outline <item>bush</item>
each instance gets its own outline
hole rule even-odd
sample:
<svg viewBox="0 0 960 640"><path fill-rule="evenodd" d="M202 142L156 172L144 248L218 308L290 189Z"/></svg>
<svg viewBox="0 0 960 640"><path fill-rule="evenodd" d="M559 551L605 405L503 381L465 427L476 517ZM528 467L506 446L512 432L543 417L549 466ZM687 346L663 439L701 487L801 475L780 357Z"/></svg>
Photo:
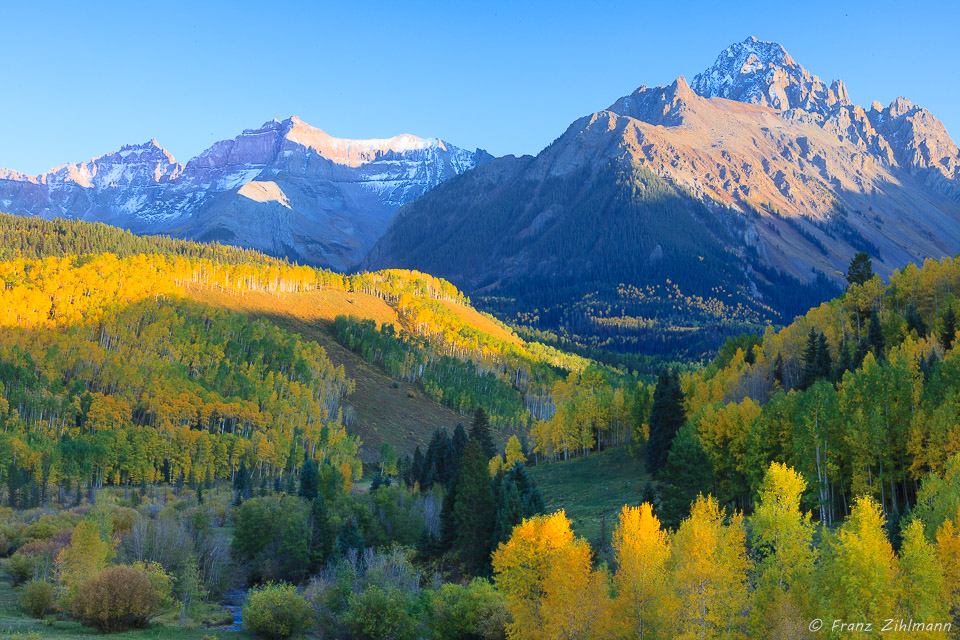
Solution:
<svg viewBox="0 0 960 640"><path fill-rule="evenodd" d="M72 600L72 609L74 617L82 623L105 633L144 627L149 619L159 612L160 599L146 571L128 566L121 565L106 568L94 577L83 582Z"/></svg>
<svg viewBox="0 0 960 640"><path fill-rule="evenodd" d="M439 640L502 640L505 636L505 628L508 620L501 596L487 580L476 579L467 586L449 583L443 585L429 595L429 623L435 637Z"/></svg>
<svg viewBox="0 0 960 640"><path fill-rule="evenodd" d="M33 557L19 553L15 553L6 563L4 569L6 573L10 576L14 586L18 586L24 583L33 577L34 567L34 561Z"/></svg>
<svg viewBox="0 0 960 640"><path fill-rule="evenodd" d="M31 616L38 619L42 619L54 606L54 591L53 586L48 582L35 580L27 583L23 588L21 595L21 603Z"/></svg>
<svg viewBox="0 0 960 640"><path fill-rule="evenodd" d="M298 594L294 586L286 584L269 584L261 588L250 592L243 608L242 617L244 627L248 628L258 635L273 640L281 640L297 634L306 628L311 613L305 599Z"/></svg>
<svg viewBox="0 0 960 640"><path fill-rule="evenodd" d="M412 610L415 601L411 594L395 589L386 590L377 586L371 586L359 594L355 594L350 598L348 610L344 614L344 623L350 633L350 637L355 640L414 640L418 637L417 628L417 619Z"/></svg>

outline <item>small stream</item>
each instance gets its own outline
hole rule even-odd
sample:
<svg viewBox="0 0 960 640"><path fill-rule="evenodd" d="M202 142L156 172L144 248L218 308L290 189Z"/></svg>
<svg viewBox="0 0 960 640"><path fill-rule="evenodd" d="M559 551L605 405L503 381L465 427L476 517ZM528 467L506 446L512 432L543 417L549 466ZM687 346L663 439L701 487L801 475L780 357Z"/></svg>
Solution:
<svg viewBox="0 0 960 640"><path fill-rule="evenodd" d="M242 629L242 609L247 596L247 589L236 589L228 591L224 594L223 606L233 614L233 625L222 627L223 630L230 630L237 631Z"/></svg>

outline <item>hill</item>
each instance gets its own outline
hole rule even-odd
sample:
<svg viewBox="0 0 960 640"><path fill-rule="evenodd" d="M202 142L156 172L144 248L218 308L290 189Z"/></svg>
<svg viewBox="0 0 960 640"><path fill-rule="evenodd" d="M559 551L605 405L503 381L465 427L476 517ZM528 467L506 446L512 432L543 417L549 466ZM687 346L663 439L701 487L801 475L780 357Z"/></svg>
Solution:
<svg viewBox="0 0 960 640"><path fill-rule="evenodd" d="M166 357L163 347L140 342L128 332L146 322L160 330L179 317L198 317L259 332L266 330L295 350L308 350L318 365L335 371L340 391L301 419L345 428L360 444L359 455L373 461L384 442L406 453L426 444L437 427L451 429L481 405L487 409L494 425L509 433L524 428L552 408L553 382L589 366L588 360L518 338L500 323L475 311L453 286L424 274L396 271L350 276L287 264L252 251L159 238L140 237L104 225L0 216L0 255L5 289L3 322L12 351L2 353L0 360L12 366L5 379L7 399L27 425L52 419L35 393L54 395L56 407L83 405L84 393L122 394L130 425L157 424L158 417L141 412L146 387L112 387L99 372L81 372L64 363L28 376L51 349L75 351L72 340L80 340L100 368L119 356L125 364L142 358L146 367L163 368L154 359ZM230 352L222 336L206 345L204 369L219 366L223 371L200 385L206 392L225 393L242 405L258 396L258 414L267 410L261 392L223 384L236 366L253 366L223 357ZM187 351L197 349L194 336L174 334L177 364L171 371L170 385L183 385L200 372L180 370ZM194 427L218 430L224 411L203 408L203 400L196 399ZM285 421L275 423L280 432L267 438L282 461L289 460L290 437ZM111 352L111 341L102 335L104 323L118 327L124 356ZM31 398L11 401L13 390L25 384L35 389ZM167 315L156 317L146 302L153 298ZM142 371L122 380L123 386L149 375ZM266 353L253 364L266 366ZM57 420L68 421L68 415L58 411Z"/></svg>
<svg viewBox="0 0 960 640"><path fill-rule="evenodd" d="M479 305L516 324L554 332L581 344L649 353L668 353L679 349L696 360L715 349L725 337L769 323L782 325L807 308L837 294L852 254L865 250L883 277L910 262L956 254L960 247L959 155L944 127L927 111L901 98L886 108L853 106L841 82L828 86L799 65L779 45L748 39L729 48L690 85L681 77L667 87L642 87L607 108L578 120L536 157L503 157L442 184L401 210L363 264L368 268L417 268L446 278L469 293Z"/></svg>

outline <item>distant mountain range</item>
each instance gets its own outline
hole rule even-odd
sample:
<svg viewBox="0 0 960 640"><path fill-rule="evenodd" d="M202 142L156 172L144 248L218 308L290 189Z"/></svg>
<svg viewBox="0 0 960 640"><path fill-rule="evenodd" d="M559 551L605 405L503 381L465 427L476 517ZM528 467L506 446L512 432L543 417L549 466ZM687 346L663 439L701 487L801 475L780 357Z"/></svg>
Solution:
<svg viewBox="0 0 960 640"><path fill-rule="evenodd" d="M233 140L220 141L183 166L154 141L125 147L82 164L65 164L37 177L0 169L0 212L104 222L139 233L162 233L201 241L216 240L303 262L343 270L356 265L381 235L398 207L415 199L442 181L492 158L484 150L466 151L436 138L423 139L408 135L376 140L351 140L334 138L294 117L285 120L268 122L258 129L247 130Z"/></svg>
<svg viewBox="0 0 960 640"><path fill-rule="evenodd" d="M909 262L960 252L960 154L942 124L924 109L901 97L885 108L875 102L869 110L852 104L840 80L827 84L795 62L779 44L749 38L724 50L713 65L688 83L681 77L668 87L642 87L603 110L580 119L536 157L502 157L444 183L399 211L387 232L366 258L365 268L402 267L419 269L454 281L484 306L519 323L596 346L671 352L682 342L695 350L712 345L735 326L784 321L834 293L854 252L862 250L872 255L875 269L885 275Z"/></svg>
<svg viewBox="0 0 960 640"><path fill-rule="evenodd" d="M135 231L238 245L296 261L339 269L413 268L452 280L484 308L546 339L620 351L703 355L727 335L785 321L837 292L852 254L865 250L882 276L910 262L960 253L960 150L932 113L904 98L868 109L852 104L841 80L826 83L796 62L779 44L750 38L726 48L708 70L664 87L642 87L603 110L580 118L538 156L493 158L483 150L465 151L441 140L402 136L381 140L338 140L296 118L272 122L216 144L183 166L154 142L127 147L79 165L67 164L35 177L0 169L0 212L99 221Z"/></svg>

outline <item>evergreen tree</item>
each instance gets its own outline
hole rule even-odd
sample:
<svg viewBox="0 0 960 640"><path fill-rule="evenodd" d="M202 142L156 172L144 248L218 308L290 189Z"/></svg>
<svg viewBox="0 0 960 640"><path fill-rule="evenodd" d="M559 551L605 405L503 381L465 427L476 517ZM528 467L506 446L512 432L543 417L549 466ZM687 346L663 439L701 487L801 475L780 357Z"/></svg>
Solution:
<svg viewBox="0 0 960 640"><path fill-rule="evenodd" d="M490 432L489 420L486 413L482 407L476 410L469 434L470 439L474 439L480 444L482 452L488 461L498 453Z"/></svg>
<svg viewBox="0 0 960 640"><path fill-rule="evenodd" d="M233 487L235 494L235 504L239 505L244 500L249 498L251 494L250 479L248 471L244 460L241 460L240 465L235 475L233 483Z"/></svg>
<svg viewBox="0 0 960 640"><path fill-rule="evenodd" d="M288 495L292 496L296 494L296 485L294 475L292 472L289 472L285 483L284 492Z"/></svg>
<svg viewBox="0 0 960 640"><path fill-rule="evenodd" d="M775 384L778 385L780 389L786 389L785 371L782 353L778 352L774 364L773 375Z"/></svg>
<svg viewBox="0 0 960 640"><path fill-rule="evenodd" d="M874 309L871 316L868 334L868 341L875 357L878 361L883 359L885 352L885 341L883 336L880 318L879 309Z"/></svg>
<svg viewBox="0 0 960 640"><path fill-rule="evenodd" d="M316 466L314 460L309 456L309 451L305 449L304 456L304 460L300 474L300 483L299 496L308 500L313 500L318 495L318 482Z"/></svg>
<svg viewBox="0 0 960 640"><path fill-rule="evenodd" d="M647 444L647 472L654 476L665 464L675 435L686 419L683 393L680 386L679 375L673 370L662 370L654 394L649 424L650 434Z"/></svg>
<svg viewBox="0 0 960 640"><path fill-rule="evenodd" d="M928 329L922 317L918 311L915 305L911 303L906 310L904 317L908 331L916 331L919 338L925 337Z"/></svg>
<svg viewBox="0 0 960 640"><path fill-rule="evenodd" d="M452 548L457 536L457 525L455 517L455 507L457 500L457 494L458 478L455 478L447 487L443 497L439 519L440 519L440 535L437 541L437 551L443 552Z"/></svg>
<svg viewBox="0 0 960 640"><path fill-rule="evenodd" d="M661 474L664 479L660 489L662 522L666 527L675 528L687 516L691 505L699 494L707 495L713 493L715 478L711 459L705 451L695 430L691 425L686 425L677 435Z"/></svg>
<svg viewBox="0 0 960 640"><path fill-rule="evenodd" d="M454 466L459 469L466 446L469 438L462 424L458 423L454 431L454 434L451 441L452 447Z"/></svg>
<svg viewBox="0 0 960 640"><path fill-rule="evenodd" d="M203 490L202 485L197 484L195 492L196 492L197 503L202 506L204 503Z"/></svg>
<svg viewBox="0 0 960 640"><path fill-rule="evenodd" d="M809 388L817 379L818 369L818 336L815 330L811 328L808 335L806 344L803 355L803 371L799 387L801 390Z"/></svg>
<svg viewBox="0 0 960 640"><path fill-rule="evenodd" d="M362 552L365 547L365 542L361 536L355 519L350 516L343 524L337 539L337 549L341 556L346 556L352 550L356 550L358 554Z"/></svg>
<svg viewBox="0 0 960 640"><path fill-rule="evenodd" d="M489 564L489 557L495 519L495 508L488 466L488 459L479 441L471 438L464 452L463 462L457 480L457 493L454 508L454 520L457 532L455 543L456 550L468 569L474 574L484 572Z"/></svg>
<svg viewBox="0 0 960 640"><path fill-rule="evenodd" d="M515 526L521 523L524 518L524 504L516 484L505 477L498 484L496 500L496 513L491 548L496 549L501 543L505 543L509 538Z"/></svg>
<svg viewBox="0 0 960 640"><path fill-rule="evenodd" d="M872 262L868 254L862 251L856 253L849 265L847 273L847 280L851 285L856 284L862 285L868 281L873 277L872 266Z"/></svg>
<svg viewBox="0 0 960 640"><path fill-rule="evenodd" d="M819 332L817 343L816 368L818 379L829 378L832 367L832 361L826 336L823 332Z"/></svg>
<svg viewBox="0 0 960 640"><path fill-rule="evenodd" d="M949 306L943 318L943 325L939 337L945 353L951 349L954 342L957 329L957 319L953 307Z"/></svg>
<svg viewBox="0 0 960 640"><path fill-rule="evenodd" d="M311 508L311 531L312 535L310 549L312 564L314 568L319 568L330 558L333 552L333 533L328 510L323 495L319 492L314 499Z"/></svg>
<svg viewBox="0 0 960 640"><path fill-rule="evenodd" d="M520 494L523 506L523 517L527 518L545 513L545 504L541 493L535 482L523 465L517 465L506 473L505 479L516 486Z"/></svg>
<svg viewBox="0 0 960 640"><path fill-rule="evenodd" d="M421 483L423 479L423 470L424 462L423 455L419 446L419 444L415 449L409 473L411 478L409 482L411 486L416 483Z"/></svg>
<svg viewBox="0 0 960 640"><path fill-rule="evenodd" d="M273 490L275 494L280 494L282 491L282 482L281 477L278 475L274 477Z"/></svg>
<svg viewBox="0 0 960 640"><path fill-rule="evenodd" d="M870 346L868 342L863 340L859 340L855 351L853 357L850 370L856 370L861 366L866 356L870 350Z"/></svg>

